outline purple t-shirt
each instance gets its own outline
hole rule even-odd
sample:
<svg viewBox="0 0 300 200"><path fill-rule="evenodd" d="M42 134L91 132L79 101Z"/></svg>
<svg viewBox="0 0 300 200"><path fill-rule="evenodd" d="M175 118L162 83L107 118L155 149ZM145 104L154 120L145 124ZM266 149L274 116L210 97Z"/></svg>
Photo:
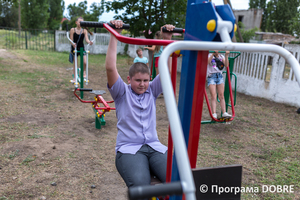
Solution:
<svg viewBox="0 0 300 200"><path fill-rule="evenodd" d="M120 76L114 85L110 88L108 88L115 103L116 110L116 114L118 121L117 125L118 131L115 150L117 154L118 150L122 153L134 154L143 146L141 145L147 144L156 150L162 153L166 153L167 147L160 143L157 135L156 126L156 100L159 95L162 91L161 83L158 75L153 81L149 83L149 86L145 93L138 95L132 90L131 85L127 85L121 78Z"/></svg>

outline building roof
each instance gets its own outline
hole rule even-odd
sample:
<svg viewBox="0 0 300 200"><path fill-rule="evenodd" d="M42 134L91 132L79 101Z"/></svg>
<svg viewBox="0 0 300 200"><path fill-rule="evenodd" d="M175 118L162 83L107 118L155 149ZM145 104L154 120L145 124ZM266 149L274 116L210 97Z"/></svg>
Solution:
<svg viewBox="0 0 300 200"><path fill-rule="evenodd" d="M66 20L70 21L68 19L64 17L61 21L60 23L62 23Z"/></svg>

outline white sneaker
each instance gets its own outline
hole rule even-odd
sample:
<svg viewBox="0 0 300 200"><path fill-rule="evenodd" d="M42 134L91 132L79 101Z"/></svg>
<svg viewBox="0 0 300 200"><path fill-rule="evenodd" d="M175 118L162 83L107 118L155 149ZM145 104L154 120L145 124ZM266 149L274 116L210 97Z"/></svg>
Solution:
<svg viewBox="0 0 300 200"><path fill-rule="evenodd" d="M217 119L217 113L213 113L212 116Z"/></svg>
<svg viewBox="0 0 300 200"><path fill-rule="evenodd" d="M231 115L226 112L222 114L222 117L225 118L231 118L233 116Z"/></svg>

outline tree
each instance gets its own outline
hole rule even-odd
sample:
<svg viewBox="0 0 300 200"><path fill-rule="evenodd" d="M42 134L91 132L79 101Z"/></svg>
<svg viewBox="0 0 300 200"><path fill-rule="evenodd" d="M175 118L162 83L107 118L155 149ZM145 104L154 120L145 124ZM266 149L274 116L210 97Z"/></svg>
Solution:
<svg viewBox="0 0 300 200"><path fill-rule="evenodd" d="M259 31L260 30L256 27L248 30L245 30L244 25L242 22L238 22L238 26L239 26L241 30L241 34L243 39L245 43L249 43L250 39L253 39L255 36L255 32ZM238 36L237 41L237 42L241 42Z"/></svg>
<svg viewBox="0 0 300 200"><path fill-rule="evenodd" d="M292 26L292 19L297 15L300 4L299 0L270 0L267 5L267 11L266 30L272 31L275 32L281 32L287 34L293 34L293 30L290 29L290 26Z"/></svg>
<svg viewBox="0 0 300 200"><path fill-rule="evenodd" d="M280 32L288 34L292 34L295 32L294 28L297 28L297 23L296 25L294 21L298 14L298 8L300 5L300 1L298 0L269 0L268 2L265 0L250 0L249 4L250 8L259 8L264 9L261 28L263 32L264 31ZM300 25L299 23L298 26Z"/></svg>
<svg viewBox="0 0 300 200"><path fill-rule="evenodd" d="M86 12L85 16L84 14L84 19L87 21L99 21L99 17L103 14L104 10L104 8L103 1L100 3L95 3L95 2L91 4L90 9L90 11Z"/></svg>
<svg viewBox="0 0 300 200"><path fill-rule="evenodd" d="M159 30L162 25L169 23L174 25L178 27L184 27L185 21L185 16L186 10L187 0L113 0L115 1L106 2L106 8L107 12L111 11L115 11L116 15L117 14L114 18L123 20L124 23L130 24L130 32L135 36L141 35L141 31L145 30L143 35L147 38L152 38L157 30ZM118 12L124 10L123 14L118 14ZM148 30L152 30L151 34Z"/></svg>
<svg viewBox="0 0 300 200"><path fill-rule="evenodd" d="M15 4L11 1L0 0L0 26L7 27L17 27L18 17L18 8L16 4Z"/></svg>
<svg viewBox="0 0 300 200"><path fill-rule="evenodd" d="M69 13L69 14L68 18L71 19L77 18L78 16L82 16L82 18L85 14L87 9L87 2L86 0L84 1L79 3L77 7L75 3L68 5L67 9Z"/></svg>
<svg viewBox="0 0 300 200"><path fill-rule="evenodd" d="M58 29L60 25L60 21L62 20L63 16L64 8L65 4L64 0L49 0L49 7L48 11L49 15L48 24L48 28L51 30L56 30Z"/></svg>
<svg viewBox="0 0 300 200"><path fill-rule="evenodd" d="M42 29L46 27L47 27L47 22L49 17L48 8L49 10L49 5L48 0L21 0L21 4L22 26L23 28L38 29Z"/></svg>
<svg viewBox="0 0 300 200"><path fill-rule="evenodd" d="M266 7L266 0L250 0L249 3L249 7L250 9L253 8L265 9Z"/></svg>
<svg viewBox="0 0 300 200"><path fill-rule="evenodd" d="M87 11L87 2L86 0L84 1L79 3L77 7L76 4L77 3L71 4L67 7L69 14L70 24L73 26L75 26L75 20L79 17L83 17L85 21L99 21L99 17L101 16L104 11L104 7L103 2L99 3L95 3L95 1L90 7L90 11Z"/></svg>
<svg viewBox="0 0 300 200"><path fill-rule="evenodd" d="M298 12L296 16L289 21L291 21L290 30L293 34L294 35L298 36L299 38L300 34L300 13Z"/></svg>

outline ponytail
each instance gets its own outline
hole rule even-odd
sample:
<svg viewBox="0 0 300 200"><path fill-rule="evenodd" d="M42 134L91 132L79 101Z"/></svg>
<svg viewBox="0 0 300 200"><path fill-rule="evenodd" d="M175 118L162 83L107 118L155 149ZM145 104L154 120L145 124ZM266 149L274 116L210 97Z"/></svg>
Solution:
<svg viewBox="0 0 300 200"><path fill-rule="evenodd" d="M93 35L93 34L87 27L82 27L84 28L91 34L89 35Z"/></svg>

